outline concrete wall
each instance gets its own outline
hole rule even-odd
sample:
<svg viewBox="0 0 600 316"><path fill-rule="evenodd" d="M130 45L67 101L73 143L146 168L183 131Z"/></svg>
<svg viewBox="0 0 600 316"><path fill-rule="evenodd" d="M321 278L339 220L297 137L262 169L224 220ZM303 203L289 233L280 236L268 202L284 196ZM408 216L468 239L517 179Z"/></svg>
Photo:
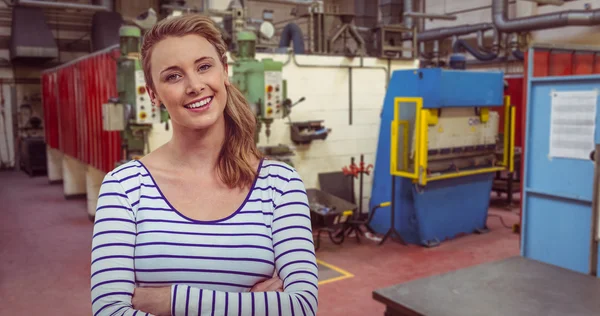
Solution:
<svg viewBox="0 0 600 316"><path fill-rule="evenodd" d="M296 154L292 160L303 179L307 187L318 187L318 174L324 172L341 171L344 166L348 166L352 156L358 161L363 153L366 163L374 164L379 128L380 113L385 95L386 73L380 69L354 69L352 75L353 123L349 126L349 74L347 69L331 68L301 68L290 62L284 68L284 79L288 80L288 97L295 101L303 96L307 99L293 108L291 116L292 121L323 120L325 125L333 130L327 139L314 141L309 145L296 146ZM359 59L352 60L341 57L307 56L296 56L298 64L303 65L307 64L328 66L345 65L359 65ZM287 119L272 123L269 145L284 144L292 145ZM150 136L151 150L169 141L172 131L165 131L164 125L157 125ZM364 185L364 206L366 209L371 187L371 176L365 176ZM415 68L415 63L395 61L391 65L391 70ZM364 58L364 65L387 67L387 60ZM261 55L256 58L271 58L281 61L287 61L288 55ZM259 145L267 145L263 127ZM355 189L358 201L358 180Z"/></svg>

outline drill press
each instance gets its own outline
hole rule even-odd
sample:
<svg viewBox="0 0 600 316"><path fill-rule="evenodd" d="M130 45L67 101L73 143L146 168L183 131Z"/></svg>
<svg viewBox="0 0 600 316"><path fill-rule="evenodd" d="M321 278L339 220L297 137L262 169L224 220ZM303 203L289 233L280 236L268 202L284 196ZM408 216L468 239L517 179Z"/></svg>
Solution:
<svg viewBox="0 0 600 316"><path fill-rule="evenodd" d="M122 142L122 159L119 164L138 158L148 153L148 135L154 124L168 122L168 114L165 108L157 104L152 104L146 90L143 70L139 59L141 31L137 26L125 25L120 28L120 55L117 61L117 87L118 97L109 99L107 103L103 104L103 129L109 131L120 131Z"/></svg>
<svg viewBox="0 0 600 316"><path fill-rule="evenodd" d="M246 97L257 119L257 128L254 141L258 144L260 131L263 124L265 125L265 134L268 142L271 133L270 126L275 119L282 119L288 116L290 110L289 106L291 103L287 98L287 91L286 82L282 77L282 73L283 63L266 58L259 61L255 57L255 47L257 39L255 33L248 31L241 31L236 33L237 51L234 58L234 62L232 74L233 83L239 88Z"/></svg>

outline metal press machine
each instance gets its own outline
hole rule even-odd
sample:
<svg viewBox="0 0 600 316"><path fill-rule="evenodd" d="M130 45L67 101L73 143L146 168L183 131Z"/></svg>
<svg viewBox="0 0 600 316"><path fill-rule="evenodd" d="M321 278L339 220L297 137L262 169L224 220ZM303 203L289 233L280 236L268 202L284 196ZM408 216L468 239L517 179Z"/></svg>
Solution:
<svg viewBox="0 0 600 316"><path fill-rule="evenodd" d="M487 231L486 223L493 180L496 171L513 170L514 132L515 109L504 95L503 73L495 71L473 71L437 68L394 71L383 105L370 207L372 211L370 226L377 232L385 235L382 243L390 236L396 237L403 242L431 247L461 234L482 233ZM503 127L499 129L499 117L497 111L504 111L506 119Z"/></svg>

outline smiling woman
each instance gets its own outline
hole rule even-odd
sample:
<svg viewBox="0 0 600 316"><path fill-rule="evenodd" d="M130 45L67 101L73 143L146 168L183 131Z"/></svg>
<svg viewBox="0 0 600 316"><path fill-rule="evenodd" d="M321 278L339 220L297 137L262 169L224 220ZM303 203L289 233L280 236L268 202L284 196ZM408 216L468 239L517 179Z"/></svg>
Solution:
<svg viewBox="0 0 600 316"><path fill-rule="evenodd" d="M210 18L197 15L186 15L161 21L145 35L142 50L142 61L149 94L153 103L165 105L172 119L173 135L170 141L138 161L130 161L107 174L101 187L96 214L92 247L91 280L92 307L94 315L138 315L142 313L163 315L316 315L318 302L318 275L305 187L297 171L282 163L262 158L254 143L255 119L242 93L229 82L225 45L220 33Z"/></svg>

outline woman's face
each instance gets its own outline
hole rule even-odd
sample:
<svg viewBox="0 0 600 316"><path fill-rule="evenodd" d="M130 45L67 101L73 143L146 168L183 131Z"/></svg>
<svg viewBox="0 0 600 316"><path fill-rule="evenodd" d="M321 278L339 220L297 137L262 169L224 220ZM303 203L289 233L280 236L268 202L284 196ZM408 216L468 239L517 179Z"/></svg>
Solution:
<svg viewBox="0 0 600 316"><path fill-rule="evenodd" d="M161 101L165 106L174 124L195 130L208 128L223 118L223 113L227 100L226 85L229 85L227 66L221 63L221 59L214 46L203 37L196 35L187 35L182 37L168 37L155 45L152 52L150 61L152 79L154 83L154 91L147 86L152 102L159 105Z"/></svg>

